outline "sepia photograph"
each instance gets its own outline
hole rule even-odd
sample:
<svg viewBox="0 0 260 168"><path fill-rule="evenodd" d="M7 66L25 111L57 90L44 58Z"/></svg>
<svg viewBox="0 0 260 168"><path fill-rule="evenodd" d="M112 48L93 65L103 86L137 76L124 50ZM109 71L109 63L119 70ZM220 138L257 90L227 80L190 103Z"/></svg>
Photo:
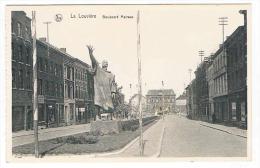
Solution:
<svg viewBox="0 0 260 168"><path fill-rule="evenodd" d="M251 99L251 51L251 4L242 4L114 4L61 4L57 5L47 4L7 5L5 9L6 93L6 142L7 158L10 162L37 160L62 160L66 161L81 160L110 159L117 161L130 159L135 160L175 160L194 161L213 160L250 161L252 148L251 119L252 114Z"/></svg>

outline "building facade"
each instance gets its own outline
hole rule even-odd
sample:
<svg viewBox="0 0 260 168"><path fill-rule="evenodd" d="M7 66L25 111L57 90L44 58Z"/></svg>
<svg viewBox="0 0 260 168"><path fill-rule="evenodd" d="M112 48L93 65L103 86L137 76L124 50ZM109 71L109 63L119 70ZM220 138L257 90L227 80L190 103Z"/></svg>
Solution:
<svg viewBox="0 0 260 168"><path fill-rule="evenodd" d="M227 62L226 49L223 48L223 43L214 55L213 58L213 70L214 90L214 94L213 98L214 102L214 112L216 116L216 121L220 122L227 121L229 120L228 103L228 98L227 100L228 95L228 91L227 74Z"/></svg>
<svg viewBox="0 0 260 168"><path fill-rule="evenodd" d="M246 24L243 26L238 27L234 33L230 36L229 40L226 45L227 53L228 58L227 63L228 87L229 85L228 92L228 107L230 112L229 117L231 121L240 126L247 127L247 41Z"/></svg>
<svg viewBox="0 0 260 168"><path fill-rule="evenodd" d="M159 90L150 90L148 91L146 96L147 104L147 110L156 115L162 114L163 112L166 113L171 113L175 112L176 102L176 95L172 89L161 89Z"/></svg>
<svg viewBox="0 0 260 168"><path fill-rule="evenodd" d="M65 121L66 125L69 125L76 124L76 118L75 92L75 75L74 77L75 66L74 64L75 60L73 57L68 54L65 54L63 60L64 58L64 65L63 63L64 71L64 107ZM63 53L66 53L66 49L61 49L65 52Z"/></svg>
<svg viewBox="0 0 260 168"><path fill-rule="evenodd" d="M200 64L195 72L196 79L195 77L196 83L196 89L195 89L197 97L197 102L198 108L196 116L197 118L202 120L207 121L209 120L209 113L208 100L209 102L208 95L208 83L206 77L206 71L208 67L208 60L206 59L205 58L201 64Z"/></svg>
<svg viewBox="0 0 260 168"><path fill-rule="evenodd" d="M41 38L36 41L37 59L37 81L38 87L37 85L38 93L38 118L39 126L48 127L56 127L62 125L64 122L64 94L63 71L63 54L60 50L46 42L46 38Z"/></svg>
<svg viewBox="0 0 260 168"><path fill-rule="evenodd" d="M176 98L176 112L178 112L180 114L184 116L187 116L187 107L186 109L187 103L187 96L185 91L183 94Z"/></svg>
<svg viewBox="0 0 260 168"><path fill-rule="evenodd" d="M212 57L209 58L209 63L208 67L206 71L206 78L208 85L208 109L209 117L209 121L212 122L212 117L214 113L214 103L213 98L215 94L214 90L214 86L213 71Z"/></svg>
<svg viewBox="0 0 260 168"><path fill-rule="evenodd" d="M88 73L87 72L89 68L90 68L88 64L85 63L78 59L75 59L74 65L75 71L75 95L75 102L76 118L76 122L79 123L87 123L88 121L88 116L90 116L86 113L89 113L87 105L87 95L89 91L88 90L88 75L87 77Z"/></svg>
<svg viewBox="0 0 260 168"><path fill-rule="evenodd" d="M11 57L12 63L12 131L15 131L32 129L33 125L32 110L32 93L33 95L32 89L33 85L32 84L32 64L33 66L32 57L32 49L31 26L31 19L27 17L25 12L21 11L12 11L11 16L12 21L11 22L11 28L12 34L11 41L12 53Z"/></svg>

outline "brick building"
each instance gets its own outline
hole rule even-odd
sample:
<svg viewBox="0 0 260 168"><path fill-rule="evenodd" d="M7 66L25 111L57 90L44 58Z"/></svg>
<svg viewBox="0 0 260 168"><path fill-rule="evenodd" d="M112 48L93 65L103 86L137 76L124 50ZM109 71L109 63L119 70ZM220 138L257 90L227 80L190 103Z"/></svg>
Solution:
<svg viewBox="0 0 260 168"><path fill-rule="evenodd" d="M227 74L227 59L226 50L227 49L223 50L223 43L214 55L213 58L213 74L212 74L214 82L214 94L213 98L214 102L214 112L216 116L216 120L220 122L224 121L228 121L229 117L228 116L228 98L227 100L228 94ZM225 40L224 45L226 45L226 41Z"/></svg>
<svg viewBox="0 0 260 168"><path fill-rule="evenodd" d="M21 11L12 11L11 16L12 21L11 22L12 39L11 40L12 53L11 57L12 61L12 131L15 131L31 129L33 121L32 114L32 54L32 49L31 26L31 19L27 17L25 12Z"/></svg>
<svg viewBox="0 0 260 168"><path fill-rule="evenodd" d="M75 59L74 65L75 71L75 99L76 121L79 123L85 123L88 121L88 117L89 117L87 113L89 112L87 107L87 103L88 97L87 99L88 89L88 74L87 72L90 67L89 65L85 63L78 59Z"/></svg>
<svg viewBox="0 0 260 168"><path fill-rule="evenodd" d="M187 101L186 105L187 113L187 117L191 119L196 119L198 114L198 104L197 93L196 88L197 88L196 84L196 80L194 79L193 79L190 84L186 87L186 95Z"/></svg>
<svg viewBox="0 0 260 168"><path fill-rule="evenodd" d="M176 100L176 95L172 89L161 89L157 90L150 90L148 91L146 96L147 104L147 110L156 115L158 114L162 114L163 112L164 111L170 113L175 112Z"/></svg>
<svg viewBox="0 0 260 168"><path fill-rule="evenodd" d="M46 42L46 38L41 38L36 41L37 53L37 65L38 91L38 119L39 125L50 127L54 127L64 124L64 88L63 77L63 60L64 54L57 48Z"/></svg>
<svg viewBox="0 0 260 168"><path fill-rule="evenodd" d="M212 121L212 117L214 113L214 103L213 98L215 94L214 90L214 86L213 71L214 70L213 67L213 58L212 60L213 55L209 57L209 63L208 67L206 71L206 78L208 85L208 100L209 98L208 104L209 102L208 106L209 120L211 123Z"/></svg>
<svg viewBox="0 0 260 168"><path fill-rule="evenodd" d="M62 50L65 54L63 58L64 62L63 61L64 73L64 109L65 121L66 125L76 124L76 119L75 100L75 76L74 71L75 73L75 68L74 61L75 63L75 58L66 53L66 49L64 47Z"/></svg>
<svg viewBox="0 0 260 168"><path fill-rule="evenodd" d="M197 119L205 120L205 121L209 120L209 115L208 100L209 102L208 95L208 85L206 77L206 71L208 67L208 60L205 58L198 67L195 72L196 79L195 77L196 83L196 89L195 89L197 97L196 96L198 108L197 113L196 115Z"/></svg>
<svg viewBox="0 0 260 168"><path fill-rule="evenodd" d="M232 35L228 38L226 46L227 54L228 60L227 58L227 63L228 89L228 107L230 112L229 117L231 121L240 126L246 126L247 120L247 26L246 15L247 15L246 11L241 11L242 14L244 14L244 25L237 28Z"/></svg>

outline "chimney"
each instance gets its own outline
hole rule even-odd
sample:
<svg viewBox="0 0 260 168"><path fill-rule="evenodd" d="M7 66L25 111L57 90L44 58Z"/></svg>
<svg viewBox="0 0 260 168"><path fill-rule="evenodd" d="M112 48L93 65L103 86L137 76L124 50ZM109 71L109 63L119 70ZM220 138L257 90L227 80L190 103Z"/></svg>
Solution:
<svg viewBox="0 0 260 168"><path fill-rule="evenodd" d="M60 48L61 51L66 53L66 48Z"/></svg>
<svg viewBox="0 0 260 168"><path fill-rule="evenodd" d="M38 39L41 41L46 42L46 37L42 37Z"/></svg>
<svg viewBox="0 0 260 168"><path fill-rule="evenodd" d="M247 27L247 10L239 10L239 13L244 15L244 26Z"/></svg>

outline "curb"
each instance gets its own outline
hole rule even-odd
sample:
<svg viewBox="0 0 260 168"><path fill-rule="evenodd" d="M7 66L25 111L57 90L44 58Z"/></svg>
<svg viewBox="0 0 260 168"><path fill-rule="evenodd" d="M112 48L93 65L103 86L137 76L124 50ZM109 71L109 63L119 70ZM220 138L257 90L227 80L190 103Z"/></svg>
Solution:
<svg viewBox="0 0 260 168"><path fill-rule="evenodd" d="M151 157L158 157L156 158L160 157L162 149L162 143L165 132L165 126L163 122L163 127L161 135L159 142L159 148L156 154Z"/></svg>
<svg viewBox="0 0 260 168"><path fill-rule="evenodd" d="M228 131L214 127L207 125L203 124L199 124L199 125L210 128L220 131L233 135L238 136L243 138L247 138L247 136L244 136L239 134L235 134L229 131Z"/></svg>

